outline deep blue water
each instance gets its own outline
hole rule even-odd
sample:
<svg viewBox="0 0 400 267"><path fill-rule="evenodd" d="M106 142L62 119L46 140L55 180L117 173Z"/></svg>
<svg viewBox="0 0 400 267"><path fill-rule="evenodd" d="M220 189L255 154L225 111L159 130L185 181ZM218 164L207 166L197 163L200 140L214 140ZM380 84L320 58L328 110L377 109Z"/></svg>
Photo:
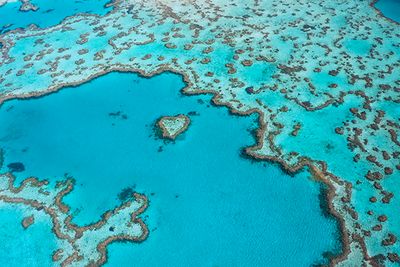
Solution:
<svg viewBox="0 0 400 267"><path fill-rule="evenodd" d="M386 17L390 18L395 21L400 23L400 0L379 0L375 5Z"/></svg>
<svg viewBox="0 0 400 267"><path fill-rule="evenodd" d="M140 244L124 243L112 244L109 248L109 266L287 266L307 266L322 260L322 253L339 249L337 227L334 220L323 215L319 202L320 184L311 180L305 171L293 177L289 176L276 166L268 163L255 163L240 156L241 147L253 145L255 141L249 131L257 127L257 116L243 117L229 115L227 108L209 106L209 96L184 96L178 91L185 85L179 75L168 73L148 79L125 73L111 73L75 88L70 88L36 99L7 101L0 109L0 147L5 150L5 160L2 171L6 171L9 163L22 162L26 170L16 174L20 181L29 176L36 176L54 181L61 179L66 172L77 180L76 190L65 198L76 213L75 222L83 224L99 219L101 213L119 203L117 196L125 188L134 186L138 192L144 193L150 198L150 206L144 215L151 231L148 239ZM194 112L189 129L173 143L165 143L154 135L154 123L160 116ZM0 243L16 242L0 234ZM120 112L120 116L109 116L115 112Z"/></svg>
<svg viewBox="0 0 400 267"><path fill-rule="evenodd" d="M31 24L35 24L38 26L43 28L55 25L61 22L66 17L81 13L86 13L102 15L106 14L112 8L105 8L104 5L110 1L108 0L32 0L31 3L36 5L40 8L36 11L23 12L19 11L21 5L20 1L8 3L0 8L0 34L4 33L4 32L18 28L24 28Z"/></svg>

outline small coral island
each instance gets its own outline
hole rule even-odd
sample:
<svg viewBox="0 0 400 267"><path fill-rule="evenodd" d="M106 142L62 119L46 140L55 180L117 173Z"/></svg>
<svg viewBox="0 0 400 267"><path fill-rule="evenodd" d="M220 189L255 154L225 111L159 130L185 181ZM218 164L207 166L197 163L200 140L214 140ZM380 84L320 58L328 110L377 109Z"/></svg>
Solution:
<svg viewBox="0 0 400 267"><path fill-rule="evenodd" d="M166 116L162 117L158 120L156 125L159 130L161 131L160 134L163 138L169 139L171 140L175 140L177 136L186 131L189 126L191 121L189 117L185 115L181 114L180 114L176 116Z"/></svg>

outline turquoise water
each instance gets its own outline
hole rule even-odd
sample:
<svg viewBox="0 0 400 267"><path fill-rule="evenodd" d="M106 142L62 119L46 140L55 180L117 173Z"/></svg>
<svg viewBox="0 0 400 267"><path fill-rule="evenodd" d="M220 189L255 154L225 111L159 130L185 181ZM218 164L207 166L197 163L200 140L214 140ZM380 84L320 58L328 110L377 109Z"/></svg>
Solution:
<svg viewBox="0 0 400 267"><path fill-rule="evenodd" d="M4 33L4 32L18 28L24 28L32 24L34 24L42 28L51 26L60 23L65 17L74 15L80 13L85 13L103 15L112 9L103 6L110 1L106 0L34 0L30 2L40 8L36 11L23 12L19 11L21 4L19 1L8 3L0 8L0 34Z"/></svg>
<svg viewBox="0 0 400 267"><path fill-rule="evenodd" d="M26 229L23 228L21 223L24 217L23 212L24 211L13 205L6 207L2 206L0 210L0 256L0 266L25 266L29 267L34 266L48 266L52 265L52 253L56 248L56 241L54 236L51 231L51 225L50 220L35 218L35 223ZM26 214L31 215L31 213Z"/></svg>
<svg viewBox="0 0 400 267"><path fill-rule="evenodd" d="M31 175L52 180L60 180L67 173L78 181L75 190L65 198L75 212L75 223L84 224L97 220L102 212L119 204L118 194L129 186L149 197L150 205L144 216L151 233L145 242L138 244L124 243L112 244L109 248L109 266L133 265L142 266L280 266L284 265L307 266L321 261L325 252L339 250L337 227L335 221L324 214L320 206L319 198L321 185L311 180L305 171L292 178L273 165L253 162L240 156L242 147L254 144L250 131L256 128L257 116L241 117L229 115L227 109L209 106L209 96L184 96L178 92L185 85L179 76L169 73L146 79L133 74L121 73L111 73L75 88L71 88L37 99L7 101L0 109L0 146L5 152L5 161L1 171L6 171L9 163L20 162L26 167L24 171L15 173L19 181ZM157 139L154 133L154 123L160 116L181 114L190 114L192 122L188 130L173 143ZM6 244L14 241L1 236ZM109 115L119 112L119 116Z"/></svg>
<svg viewBox="0 0 400 267"><path fill-rule="evenodd" d="M395 21L400 23L400 0L379 0L375 5L386 17L390 18Z"/></svg>

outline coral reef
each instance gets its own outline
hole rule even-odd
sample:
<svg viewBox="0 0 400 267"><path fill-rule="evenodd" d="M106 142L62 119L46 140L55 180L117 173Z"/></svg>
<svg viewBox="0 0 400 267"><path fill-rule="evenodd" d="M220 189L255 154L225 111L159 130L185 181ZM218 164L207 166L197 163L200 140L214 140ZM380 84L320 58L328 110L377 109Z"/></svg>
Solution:
<svg viewBox="0 0 400 267"><path fill-rule="evenodd" d="M382 16L369 1L305 1L261 0L252 2L207 0L193 2L150 0L113 2L114 10L103 16L81 14L66 18L63 22L53 27L41 29L34 27L12 31L0 36L0 103L8 99L36 97L55 91L63 87L76 85L112 71L135 72L148 77L168 70L182 74L188 86L182 92L189 94L214 94L213 104L228 106L232 113L245 115L258 112L260 127L257 134L258 144L245 151L255 159L279 162L288 172L295 172L306 166L329 186L329 208L342 224L343 254L332 260L332 264L372 265L387 264L398 264L400 248L396 237L400 235L399 219L397 215L400 166L400 120L399 116L400 90L400 29L398 24Z"/></svg>
<svg viewBox="0 0 400 267"><path fill-rule="evenodd" d="M135 192L132 200L126 201L122 205L104 213L99 221L85 226L78 226L72 222L73 217L68 206L63 203L63 197L70 193L73 189L74 182L70 179L60 182L53 186L46 180L41 181L35 178L29 178L23 181L19 187L14 187L14 176L10 173L0 174L0 201L7 203L21 205L25 208L27 207L33 210L41 212L42 216L50 216L53 225L52 230L58 241L57 243L59 247L53 254L53 260L62 266L89 266L87 265L97 266L105 263L107 259L106 250L108 244L118 241L128 241L139 242L144 241L148 234L148 230L146 226L138 216L145 210L148 204L146 197ZM22 224L25 229L35 222L33 215L23 218Z"/></svg>
<svg viewBox="0 0 400 267"><path fill-rule="evenodd" d="M157 122L157 126L161 131L162 137L165 138L172 140L175 140L177 136L178 136L185 131L186 131L189 126L190 122L191 122L189 117L185 115L181 114L174 116L165 116L160 118Z"/></svg>

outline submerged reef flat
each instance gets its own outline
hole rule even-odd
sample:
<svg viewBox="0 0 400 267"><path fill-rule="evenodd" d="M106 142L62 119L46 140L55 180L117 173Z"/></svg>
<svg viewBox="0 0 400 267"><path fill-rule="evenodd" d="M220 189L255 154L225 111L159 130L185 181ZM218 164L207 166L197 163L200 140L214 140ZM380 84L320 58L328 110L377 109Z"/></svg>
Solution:
<svg viewBox="0 0 400 267"><path fill-rule="evenodd" d="M101 220L95 223L81 227L72 222L73 217L68 206L63 203L63 197L72 191L74 183L71 179L59 182L54 187L46 180L40 181L35 178L29 178L23 181L19 187L14 187L14 177L11 173L0 174L0 202L15 205L19 205L40 213L41 216L49 216L53 224L52 230L57 238L57 244L58 248L53 254L52 260L62 266L97 266L103 264L106 260L106 249L109 244L116 241L128 241L141 242L146 238L148 231L141 219L137 217L147 208L147 200L145 196L135 193L132 200L127 201L120 206L103 214ZM23 218L22 226L26 229L36 222L33 215Z"/></svg>
<svg viewBox="0 0 400 267"><path fill-rule="evenodd" d="M164 116L159 119L157 123L157 125L161 131L162 137L168 139L175 140L177 136L178 136L185 131L186 131L189 126L190 122L190 118L188 116L181 114L174 116Z"/></svg>
<svg viewBox="0 0 400 267"><path fill-rule="evenodd" d="M135 72L147 77L166 71L182 74L188 86L182 90L186 94L214 94L213 104L227 106L236 114L259 113L258 145L246 149L247 154L255 159L277 162L288 172L296 172L307 166L314 176L328 185L328 208L340 222L344 249L342 255L332 260L331 264L356 266L384 264L388 266L399 264L400 245L397 239L400 235L398 210L400 190L400 117L400 28L398 23L383 16L367 1L304 1L263 0L254 2L213 0L191 2L151 0L114 2L114 10L103 16L81 14L67 18L60 24L45 29L33 28L12 31L0 36L0 102L15 98L27 98L40 96L67 86L74 86L112 71Z"/></svg>

